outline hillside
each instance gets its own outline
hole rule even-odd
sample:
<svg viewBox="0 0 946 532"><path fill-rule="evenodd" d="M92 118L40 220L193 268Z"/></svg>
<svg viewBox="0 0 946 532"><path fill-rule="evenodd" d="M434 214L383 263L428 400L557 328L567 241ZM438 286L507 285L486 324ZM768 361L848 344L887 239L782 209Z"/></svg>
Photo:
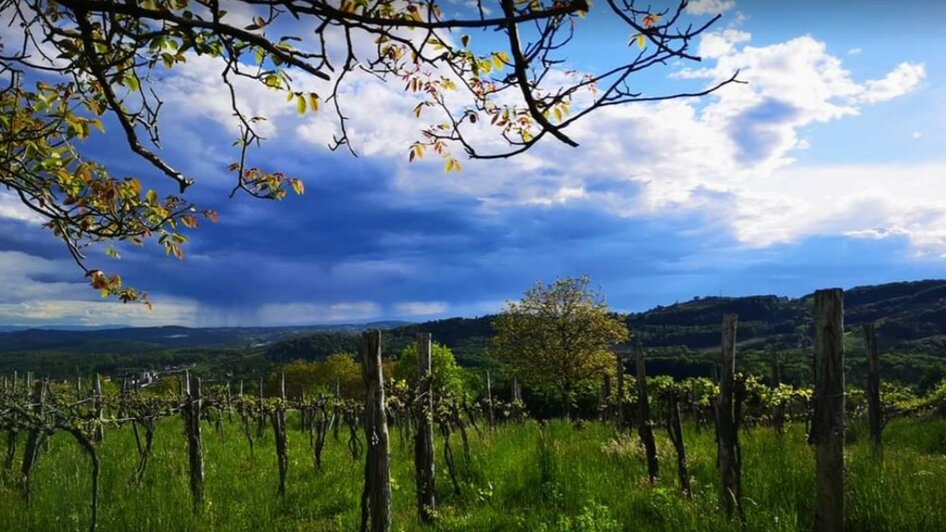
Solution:
<svg viewBox="0 0 946 532"><path fill-rule="evenodd" d="M435 340L452 348L462 366L481 367L495 363L488 357L494 315L474 318L453 318L421 323L385 322L328 326L259 328L201 328L170 327L75 331L26 330L0 333L0 370L42 366L42 371L52 371L53 366L70 371L93 366L113 368L142 367L159 363L176 363L194 359L225 366L234 357L253 353L253 359L244 361L255 369L268 362L284 362L296 359L320 360L336 352L357 352L360 346L359 331L370 327L385 328L384 351L393 357L421 331L431 332ZM809 377L807 359L812 327L812 294L797 298L768 295L741 297L703 297L624 316L632 332L649 350L653 374L669 374L679 377L709 375L720 339L720 324L724 313L739 314L740 365L744 370L767 375L771 350L783 353L784 379L801 383ZM893 376L901 380L929 385L946 375L946 280L929 280L858 287L845 291L845 324L848 331L849 359L854 378L860 378L860 325L870 321L878 323L878 338ZM629 350L627 345L618 347L619 352Z"/></svg>
<svg viewBox="0 0 946 532"><path fill-rule="evenodd" d="M369 327L386 329L407 324L406 322L391 321L362 324L318 325L303 327L234 327L194 328L175 326L136 328L130 327L106 329L88 329L84 330L70 329L22 329L0 333L0 352L37 351L65 351L87 353L97 353L106 352L124 354L159 349L194 348L247 348L262 347L284 338L302 335L323 334L329 332L353 332Z"/></svg>

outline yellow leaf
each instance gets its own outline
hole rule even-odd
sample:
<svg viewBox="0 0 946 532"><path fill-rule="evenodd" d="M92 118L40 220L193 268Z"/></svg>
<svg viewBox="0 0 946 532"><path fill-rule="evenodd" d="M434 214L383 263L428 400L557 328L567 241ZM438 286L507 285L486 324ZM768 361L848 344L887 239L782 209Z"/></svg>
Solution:
<svg viewBox="0 0 946 532"><path fill-rule="evenodd" d="M447 160L443 171L448 172L453 171L460 172L461 168L460 163L455 159L451 158Z"/></svg>
<svg viewBox="0 0 946 532"><path fill-rule="evenodd" d="M307 104L306 100L301 94L297 96L297 110L300 115L302 115L306 112Z"/></svg>
<svg viewBox="0 0 946 532"><path fill-rule="evenodd" d="M300 195L304 194L304 185L302 181L298 179L291 179L290 182L293 189L296 194Z"/></svg>
<svg viewBox="0 0 946 532"><path fill-rule="evenodd" d="M500 54L494 54L492 57L493 66L497 71L502 70L505 65L502 59L499 55Z"/></svg>
<svg viewBox="0 0 946 532"><path fill-rule="evenodd" d="M319 96L315 93L309 93L308 97L309 101L309 106L312 112L317 112L319 107Z"/></svg>
<svg viewBox="0 0 946 532"><path fill-rule="evenodd" d="M637 37L637 43L640 49L644 48L646 44L645 38L643 34L638 34Z"/></svg>

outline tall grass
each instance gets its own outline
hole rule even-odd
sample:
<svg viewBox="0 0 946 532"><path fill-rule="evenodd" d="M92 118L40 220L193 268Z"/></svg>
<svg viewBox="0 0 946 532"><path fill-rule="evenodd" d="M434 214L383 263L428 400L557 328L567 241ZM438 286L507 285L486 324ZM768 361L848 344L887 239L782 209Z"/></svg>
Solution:
<svg viewBox="0 0 946 532"><path fill-rule="evenodd" d="M621 435L602 423L589 423L580 428L563 422L514 424L479 434L471 430L471 456L466 461L458 438L452 439L462 491L454 495L442 458L442 440L437 439L438 530L620 531L738 530L737 524L726 520L717 507L714 436L712 431L697 432L691 424L685 429L694 498L688 501L678 490L672 444L659 432L660 477L653 487L647 479L645 460L635 436ZM102 461L100 523L101 530L343 530L358 529L363 460L352 460L344 436L337 443L329 436L320 473L314 471L306 436L297 430L298 419L289 420L290 465L286 496L277 497L278 478L272 430L250 451L237 425L224 423L222 434L205 424L206 506L202 512L193 513L187 481L186 443L180 418L162 420L156 431L153 456L140 486L132 480L138 457L129 427L108 432L99 452ZM855 426L848 449L848 522L850 530L913 531L946 530L946 420L895 420L886 429L883 459L876 460ZM769 428L741 431L746 529L771 531L810 530L814 520L814 463L801 426L791 426L780 441ZM54 435L35 468L32 501L27 505L9 478L0 487L0 528L7 530L85 530L88 525L89 466L83 451L67 435ZM391 434L394 530L417 530L410 439L402 446L398 434Z"/></svg>

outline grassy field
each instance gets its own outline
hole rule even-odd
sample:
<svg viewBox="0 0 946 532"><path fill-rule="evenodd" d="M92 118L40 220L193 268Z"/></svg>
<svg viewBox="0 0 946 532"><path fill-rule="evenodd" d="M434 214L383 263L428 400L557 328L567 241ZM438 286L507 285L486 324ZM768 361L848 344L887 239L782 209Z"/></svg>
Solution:
<svg viewBox="0 0 946 532"><path fill-rule="evenodd" d="M692 502L678 493L673 448L662 432L657 434L662 473L656 487L647 482L645 460L635 437L619 437L612 428L595 422L580 428L559 421L544 426L531 422L497 428L494 434L472 435L470 461L465 460L458 435L451 439L462 482L460 496L454 495L444 465L437 462L438 530L616 531L621 530L738 530L716 509L714 437L712 431L696 432L692 426L685 427L694 495ZM314 472L305 435L299 432L294 418L289 421L290 470L285 498L276 495L278 481L272 431L258 442L253 456L236 425L225 424L222 434L205 425L206 492L208 503L203 513L193 514L187 482L185 441L180 418L165 419L156 430L154 454L141 486L130 482L138 459L130 427L110 431L100 449L102 466L99 520L101 530L357 530L363 461L353 461L342 438L337 442L328 436L321 474ZM848 448L848 522L850 530L893 531L943 530L946 525L946 420L895 420L886 429L883 462L873 460L864 435L853 430ZM792 426L781 442L766 427L742 432L744 504L748 530L810 530L813 521L814 491L813 459L801 426ZM55 435L35 468L33 501L28 506L8 481L0 487L0 522L4 530L86 530L88 525L88 459L68 435ZM417 530L410 442L401 445L397 433L392 431L394 530ZM437 440L438 461L442 458L442 441Z"/></svg>

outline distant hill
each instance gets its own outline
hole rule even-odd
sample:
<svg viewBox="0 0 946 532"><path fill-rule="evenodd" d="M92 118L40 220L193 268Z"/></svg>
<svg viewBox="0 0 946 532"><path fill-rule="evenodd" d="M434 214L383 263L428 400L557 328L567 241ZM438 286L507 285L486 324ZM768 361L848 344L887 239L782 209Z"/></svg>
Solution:
<svg viewBox="0 0 946 532"><path fill-rule="evenodd" d="M287 337L335 332L354 332L369 328L389 329L409 324L403 321L384 321L361 324L318 325L299 327L245 327L193 328L177 326L138 328L129 327L106 329L25 329L0 332L0 352L49 351L65 351L77 353L112 353L121 354L164 349L193 348L262 348Z"/></svg>
<svg viewBox="0 0 946 532"><path fill-rule="evenodd" d="M657 347L683 345L693 349L715 348L719 346L721 317L728 312L739 315L738 338L742 346L772 347L780 349L806 347L810 341L813 325L813 293L796 299L773 296L756 296L732 298L720 297L701 298L628 316L628 325L638 334L646 345ZM924 351L937 345L946 334L946 280L927 280L858 287L845 291L845 327L850 331L859 330L864 323L876 322L881 346L885 348L907 348Z"/></svg>
<svg viewBox="0 0 946 532"><path fill-rule="evenodd" d="M359 351L359 332L367 328L384 328L383 348L386 355L395 356L422 331L432 333L434 340L452 348L462 366L477 367L496 363L488 356L494 315L473 318L453 318L421 323L389 322L302 327L248 328L201 328L169 327L74 331L32 329L0 333L0 367L15 369L31 364L46 371L55 364L72 372L92 354L109 356L107 363L98 360L95 367L163 363L177 363L197 357L228 367L238 362L232 357L242 357L240 363L249 366L296 359L321 360L333 353ZM649 372L684 377L709 375L719 347L722 315L738 314L739 370L765 375L774 350L783 354L783 380L804 383L810 376L808 359L813 329L813 294L797 298L768 295L741 297L704 297L623 316L632 332L649 351ZM877 323L878 340L891 378L928 386L946 377L946 280L929 280L858 287L845 291L845 321L851 379L859 380L863 362L860 325L872 321ZM630 345L616 347L620 351L630 349Z"/></svg>
<svg viewBox="0 0 946 532"><path fill-rule="evenodd" d="M769 295L741 297L704 297L623 316L632 333L657 354L668 353L715 351L719 347L721 322L724 314L733 313L739 316L738 336L740 349L759 349L796 350L810 347L813 325L813 293L799 298L792 298ZM845 324L852 338L860 339L860 325L870 321L876 321L881 348L931 355L946 355L946 279L858 287L845 291ZM435 340L452 348L465 365L479 365L486 362L484 355L494 334L491 324L495 315L473 318L453 318L414 324L393 328L385 335L385 352L395 354L420 331L431 332ZM294 358L319 359L339 350L354 352L358 351L359 341L356 335L332 332L303 335L278 342L268 351L272 359L282 361ZM630 346L618 346L619 351Z"/></svg>

